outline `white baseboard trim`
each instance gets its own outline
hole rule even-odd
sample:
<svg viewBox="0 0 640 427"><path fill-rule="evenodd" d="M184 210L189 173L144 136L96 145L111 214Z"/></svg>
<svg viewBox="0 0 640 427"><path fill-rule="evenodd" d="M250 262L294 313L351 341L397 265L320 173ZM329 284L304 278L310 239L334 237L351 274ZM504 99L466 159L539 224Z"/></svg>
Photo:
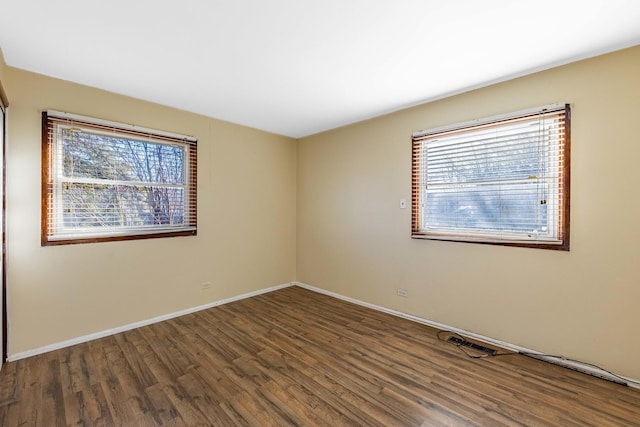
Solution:
<svg viewBox="0 0 640 427"><path fill-rule="evenodd" d="M134 329L167 320L203 310L233 302L293 286L294 282L275 286L244 294L179 311L136 322L118 327L82 336L30 350L9 355L7 359L10 362L22 359L79 344Z"/></svg>
<svg viewBox="0 0 640 427"><path fill-rule="evenodd" d="M472 339L497 346L515 352L533 354L535 358L590 375L598 377L635 388L640 389L640 380L638 380L612 373L593 366L575 361L545 356L544 353L482 335L458 328L412 315L352 298L303 283L299 282L292 282L293 285L318 293L333 297L342 300L419 323L438 329L453 332Z"/></svg>

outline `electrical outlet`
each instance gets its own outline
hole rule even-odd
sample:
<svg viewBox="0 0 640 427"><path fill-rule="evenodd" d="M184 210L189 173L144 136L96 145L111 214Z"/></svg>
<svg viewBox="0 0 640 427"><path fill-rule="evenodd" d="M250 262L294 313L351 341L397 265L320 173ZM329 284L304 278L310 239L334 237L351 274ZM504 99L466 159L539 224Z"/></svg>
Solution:
<svg viewBox="0 0 640 427"><path fill-rule="evenodd" d="M408 295L408 291L406 289L402 288L397 288L397 296L403 297L407 297Z"/></svg>
<svg viewBox="0 0 640 427"><path fill-rule="evenodd" d="M211 288L211 283L209 282L202 282L200 286L201 290L206 290Z"/></svg>

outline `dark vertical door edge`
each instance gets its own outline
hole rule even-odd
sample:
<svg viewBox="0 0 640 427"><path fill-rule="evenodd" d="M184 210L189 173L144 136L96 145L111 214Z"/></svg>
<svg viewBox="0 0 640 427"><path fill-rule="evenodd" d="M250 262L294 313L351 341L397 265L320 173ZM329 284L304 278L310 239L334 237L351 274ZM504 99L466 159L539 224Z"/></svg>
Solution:
<svg viewBox="0 0 640 427"><path fill-rule="evenodd" d="M2 283L2 349L2 362L7 361L8 355L7 345L8 341L7 310L6 273L6 181L6 142L7 130L6 109L10 105L0 81L0 108L2 111L2 134L0 136L2 155L2 180L1 184L2 188L2 194L0 218L2 225L2 243L2 256L1 263L2 275L1 279Z"/></svg>

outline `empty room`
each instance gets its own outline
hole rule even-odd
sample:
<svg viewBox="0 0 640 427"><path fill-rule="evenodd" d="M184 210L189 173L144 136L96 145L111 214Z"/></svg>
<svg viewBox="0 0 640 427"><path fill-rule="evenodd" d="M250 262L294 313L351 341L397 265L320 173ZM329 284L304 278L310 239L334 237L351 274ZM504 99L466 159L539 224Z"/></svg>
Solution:
<svg viewBox="0 0 640 427"><path fill-rule="evenodd" d="M0 3L0 105L2 228L2 362L0 366L0 426L640 426L640 225L640 167L640 2L630 0L550 1L322 1L70 1L7 0Z"/></svg>

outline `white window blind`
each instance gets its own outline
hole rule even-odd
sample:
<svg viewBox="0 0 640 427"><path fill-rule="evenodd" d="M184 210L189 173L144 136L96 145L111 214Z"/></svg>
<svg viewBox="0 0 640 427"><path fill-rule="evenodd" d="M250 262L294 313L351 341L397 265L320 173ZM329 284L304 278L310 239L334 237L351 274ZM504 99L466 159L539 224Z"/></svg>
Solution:
<svg viewBox="0 0 640 427"><path fill-rule="evenodd" d="M568 250L569 212L569 105L554 105L509 115L415 133L413 137L413 194L412 236L418 238L469 241L562 249Z"/></svg>
<svg viewBox="0 0 640 427"><path fill-rule="evenodd" d="M44 112L43 117L43 188L42 237L43 245L138 238L197 234L197 202L196 185L197 163L197 141L190 137L56 112Z"/></svg>

